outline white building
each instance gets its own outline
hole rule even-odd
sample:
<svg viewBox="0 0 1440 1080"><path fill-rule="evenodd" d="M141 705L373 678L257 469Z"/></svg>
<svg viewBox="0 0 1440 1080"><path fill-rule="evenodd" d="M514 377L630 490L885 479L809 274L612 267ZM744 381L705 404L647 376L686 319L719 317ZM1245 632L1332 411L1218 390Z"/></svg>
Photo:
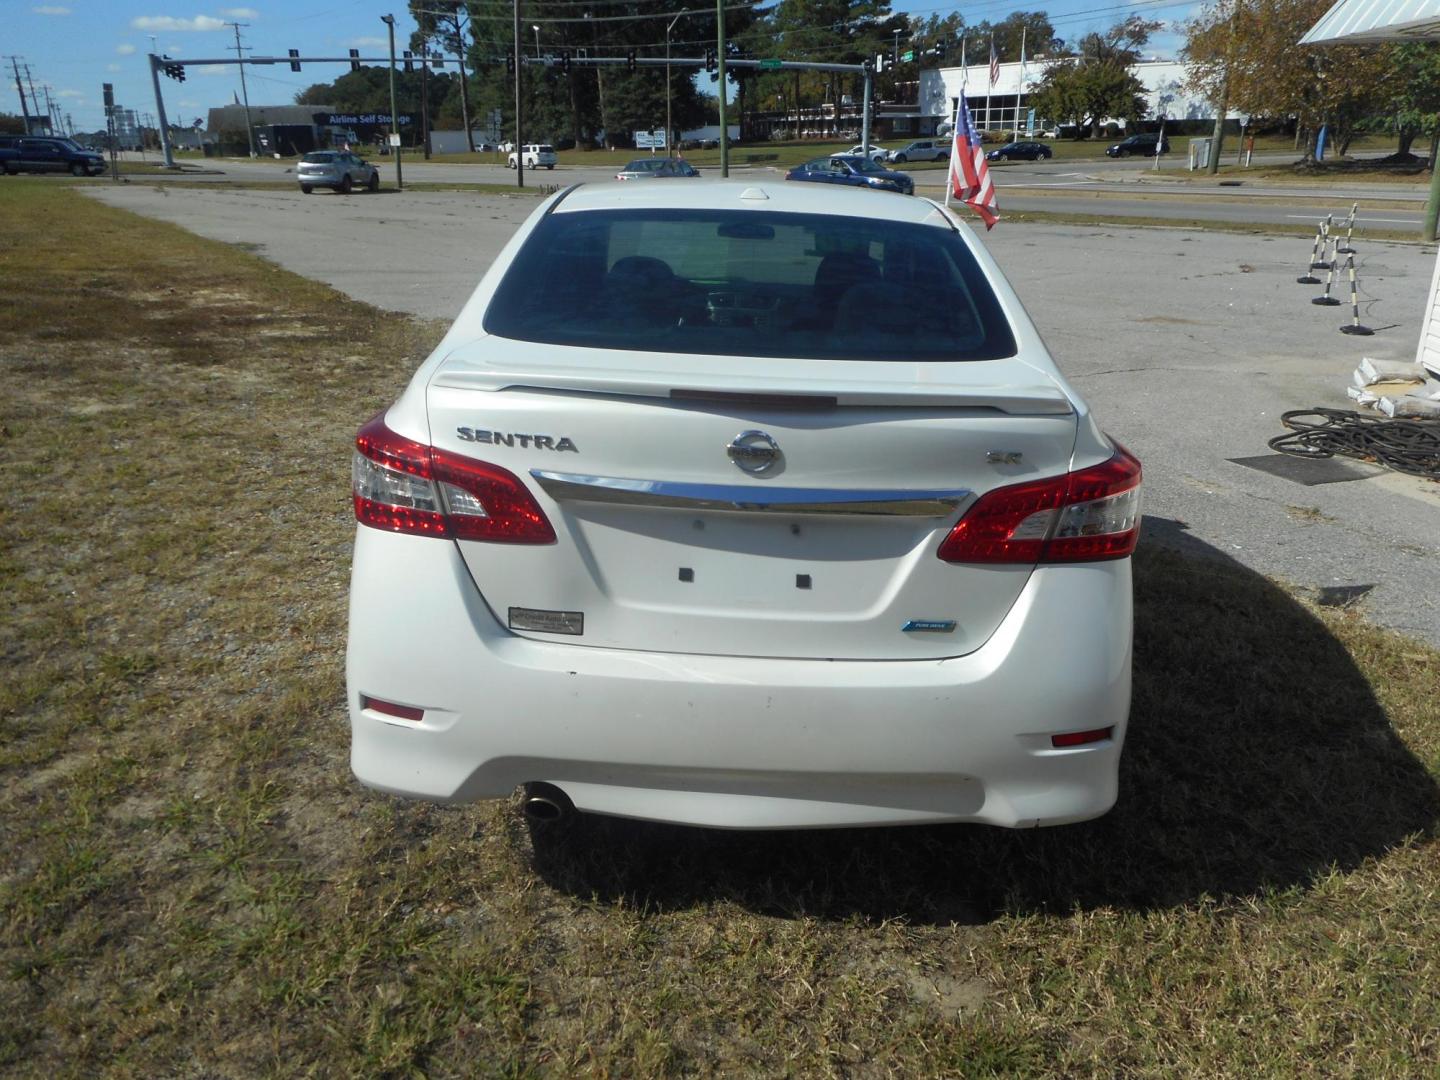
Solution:
<svg viewBox="0 0 1440 1080"><path fill-rule="evenodd" d="M963 85L975 124L982 129L1036 130L1054 125L1054 118L1032 115L1029 102L1050 63L1074 61L1034 59L1023 65L1018 62L999 64L999 76L993 88L989 84L989 63L983 58L978 62L956 67L921 70L919 82L919 135L934 134L937 126L952 117ZM1187 68L1179 61L1155 59L1137 62L1130 69L1144 86L1147 103L1146 119L1158 119L1163 112L1169 119L1201 120L1214 119L1213 104L1184 90ZM1240 114L1232 112L1226 116L1237 119Z"/></svg>

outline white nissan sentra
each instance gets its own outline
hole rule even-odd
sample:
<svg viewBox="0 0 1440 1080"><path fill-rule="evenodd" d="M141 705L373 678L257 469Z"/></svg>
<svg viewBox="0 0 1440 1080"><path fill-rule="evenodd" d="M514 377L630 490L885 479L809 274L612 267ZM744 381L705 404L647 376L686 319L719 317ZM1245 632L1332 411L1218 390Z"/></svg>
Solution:
<svg viewBox="0 0 1440 1080"><path fill-rule="evenodd" d="M812 185L696 181L687 185L580 185L545 200L502 251L451 329L396 402L360 428L353 465L356 532L347 663L353 770L365 785L444 803L505 796L523 784L536 817L579 811L707 826L770 829L966 821L1021 828L1091 819L1113 806L1130 698L1132 603L1130 558L1139 530L1140 463L1102 432L1049 353L993 259L954 214L930 201Z"/></svg>

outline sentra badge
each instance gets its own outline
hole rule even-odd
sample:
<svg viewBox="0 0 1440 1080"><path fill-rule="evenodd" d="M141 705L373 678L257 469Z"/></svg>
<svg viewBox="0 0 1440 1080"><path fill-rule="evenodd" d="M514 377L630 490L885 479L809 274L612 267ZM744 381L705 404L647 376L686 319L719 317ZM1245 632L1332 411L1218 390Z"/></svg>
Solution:
<svg viewBox="0 0 1440 1080"><path fill-rule="evenodd" d="M578 448L571 438L564 436L557 437L552 435L509 433L476 428L458 427L457 432L459 439L466 441L494 445L516 446L546 450L578 452Z"/></svg>

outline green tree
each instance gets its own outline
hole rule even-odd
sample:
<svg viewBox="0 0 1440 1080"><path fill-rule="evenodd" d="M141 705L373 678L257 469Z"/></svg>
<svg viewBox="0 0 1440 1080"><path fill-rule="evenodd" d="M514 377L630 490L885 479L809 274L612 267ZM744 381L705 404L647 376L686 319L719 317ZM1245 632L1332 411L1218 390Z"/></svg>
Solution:
<svg viewBox="0 0 1440 1080"><path fill-rule="evenodd" d="M1385 122L1393 122L1398 141L1397 156L1409 155L1414 139L1423 134L1431 136L1430 161L1433 169L1440 135L1440 43L1419 41L1396 44L1385 49L1387 73L1382 90Z"/></svg>
<svg viewBox="0 0 1440 1080"><path fill-rule="evenodd" d="M1083 58L1064 58L1049 63L1033 95L1034 106L1040 115L1081 128L1090 127L1095 135L1100 135L1102 121L1110 117L1132 120L1142 117L1147 110L1143 84L1123 65L1113 60L1089 61Z"/></svg>
<svg viewBox="0 0 1440 1080"><path fill-rule="evenodd" d="M1190 67L1189 88L1216 103L1227 100L1230 107L1260 118L1295 118L1307 135L1303 160L1313 163L1319 129L1328 126L1342 150L1359 123L1382 108L1389 70L1386 48L1374 46L1297 46L1298 37L1330 8L1330 0L1230 0L1210 6L1186 25L1187 41L1180 54Z"/></svg>

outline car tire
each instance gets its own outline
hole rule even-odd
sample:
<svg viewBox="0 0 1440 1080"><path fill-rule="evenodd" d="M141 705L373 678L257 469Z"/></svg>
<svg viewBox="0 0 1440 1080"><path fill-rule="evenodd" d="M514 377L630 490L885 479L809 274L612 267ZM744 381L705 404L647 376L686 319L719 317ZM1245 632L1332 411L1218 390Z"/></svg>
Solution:
<svg viewBox="0 0 1440 1080"><path fill-rule="evenodd" d="M1053 155L1048 149L1040 155L1040 160L1047 160L1051 159Z"/></svg>
<svg viewBox="0 0 1440 1080"><path fill-rule="evenodd" d="M308 184L301 184L300 189L303 194L308 195L313 192L313 186Z"/></svg>
<svg viewBox="0 0 1440 1080"><path fill-rule="evenodd" d="M552 170L556 167L553 165L548 165L546 166L547 170L554 171Z"/></svg>
<svg viewBox="0 0 1440 1080"><path fill-rule="evenodd" d="M17 175L19 171L18 166L12 163L7 162L4 166L4 171L6 175Z"/></svg>
<svg viewBox="0 0 1440 1080"><path fill-rule="evenodd" d="M367 190L372 193L378 192L380 188L380 180L378 172L373 172L370 177L367 183Z"/></svg>
<svg viewBox="0 0 1440 1080"><path fill-rule="evenodd" d="M83 178L88 175L88 171L83 163L79 162L75 162L71 164L69 171L72 175L78 178Z"/></svg>
<svg viewBox="0 0 1440 1080"><path fill-rule="evenodd" d="M893 164L904 164L909 160L905 154L900 154L893 158Z"/></svg>
<svg viewBox="0 0 1440 1080"><path fill-rule="evenodd" d="M348 195L352 190L353 184L350 176L347 174L340 182L336 190L339 194Z"/></svg>
<svg viewBox="0 0 1440 1080"><path fill-rule="evenodd" d="M513 160L509 160L507 163L507 167L512 170L517 170L517 162Z"/></svg>

